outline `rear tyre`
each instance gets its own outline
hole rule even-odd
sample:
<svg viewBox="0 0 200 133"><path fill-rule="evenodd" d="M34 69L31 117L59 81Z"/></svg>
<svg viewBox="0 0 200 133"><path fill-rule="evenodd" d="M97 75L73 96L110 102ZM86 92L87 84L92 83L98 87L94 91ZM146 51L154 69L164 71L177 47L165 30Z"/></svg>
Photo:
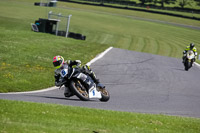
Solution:
<svg viewBox="0 0 200 133"><path fill-rule="evenodd" d="M89 101L90 99L89 100L89 95L86 89L82 84L81 82L77 80L78 81L71 81L70 83L70 87L75 95L81 99L81 100L85 101Z"/></svg>

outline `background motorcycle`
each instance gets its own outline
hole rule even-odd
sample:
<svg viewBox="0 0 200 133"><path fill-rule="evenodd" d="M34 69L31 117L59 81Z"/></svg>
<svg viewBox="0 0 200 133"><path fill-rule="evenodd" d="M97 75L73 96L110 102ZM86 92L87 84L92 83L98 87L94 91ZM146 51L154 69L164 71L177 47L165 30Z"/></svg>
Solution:
<svg viewBox="0 0 200 133"><path fill-rule="evenodd" d="M186 72L187 71L191 68L194 61L195 55L193 51L191 50L189 50L186 54L186 58L184 64Z"/></svg>
<svg viewBox="0 0 200 133"><path fill-rule="evenodd" d="M70 67L63 69L60 74L63 81L63 84L61 85L65 85L69 90L69 94L65 97L69 97L75 95L81 99L81 100L86 101L87 101L94 98L97 99L98 99L103 102L105 102L109 100L110 99L110 95L109 93L102 84L95 84L91 77L90 76L85 74L81 72L80 68L76 67L76 68L75 68Z"/></svg>

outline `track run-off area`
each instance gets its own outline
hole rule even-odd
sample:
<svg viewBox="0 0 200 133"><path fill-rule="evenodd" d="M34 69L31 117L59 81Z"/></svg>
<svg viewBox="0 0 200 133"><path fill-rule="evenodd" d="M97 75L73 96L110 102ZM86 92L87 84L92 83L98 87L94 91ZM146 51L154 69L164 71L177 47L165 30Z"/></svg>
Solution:
<svg viewBox="0 0 200 133"><path fill-rule="evenodd" d="M111 47L88 63L102 83L105 84L107 89L110 93L111 97L108 102L101 102L98 100L93 100L85 102L80 100L75 96L66 99L63 94L63 88L59 89L55 87L50 88L39 91L12 93L0 93L0 99L4 99L35 102L60 104L65 105L77 106L100 109L133 112L157 114L161 114L183 116L200 118L200 85L199 81L200 77L200 68L198 64L195 64L189 71L185 71L181 59L173 58L162 56L138 52Z"/></svg>

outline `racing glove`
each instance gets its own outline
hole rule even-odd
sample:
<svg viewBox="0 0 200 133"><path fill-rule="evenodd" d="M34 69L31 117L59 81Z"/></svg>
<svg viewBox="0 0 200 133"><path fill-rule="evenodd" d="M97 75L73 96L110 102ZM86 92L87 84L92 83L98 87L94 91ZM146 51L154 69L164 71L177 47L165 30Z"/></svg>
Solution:
<svg viewBox="0 0 200 133"><path fill-rule="evenodd" d="M77 66L81 66L81 61L79 60L75 60L75 61L77 64Z"/></svg>

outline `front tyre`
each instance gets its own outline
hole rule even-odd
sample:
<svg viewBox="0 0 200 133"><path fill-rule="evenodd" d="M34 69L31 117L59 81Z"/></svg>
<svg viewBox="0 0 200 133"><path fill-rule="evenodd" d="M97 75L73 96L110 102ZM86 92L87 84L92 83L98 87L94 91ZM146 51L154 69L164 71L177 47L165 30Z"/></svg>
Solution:
<svg viewBox="0 0 200 133"><path fill-rule="evenodd" d="M188 69L188 64L185 63L185 70L188 71L189 67Z"/></svg>
<svg viewBox="0 0 200 133"><path fill-rule="evenodd" d="M190 66L190 62L187 60L185 63L185 70L188 71L190 67L188 66Z"/></svg>
<svg viewBox="0 0 200 133"><path fill-rule="evenodd" d="M191 61L187 61L185 65L185 70L188 71L192 66L193 62Z"/></svg>
<svg viewBox="0 0 200 133"><path fill-rule="evenodd" d="M71 89L77 97L84 101L89 101L90 99L89 100L89 95L86 89L81 83L79 80L75 80L77 81L71 81L70 83L70 87Z"/></svg>
<svg viewBox="0 0 200 133"><path fill-rule="evenodd" d="M98 88L101 93L102 97L101 99L98 99L103 102L107 102L110 98L110 94L109 93L105 88L99 88L101 87Z"/></svg>

